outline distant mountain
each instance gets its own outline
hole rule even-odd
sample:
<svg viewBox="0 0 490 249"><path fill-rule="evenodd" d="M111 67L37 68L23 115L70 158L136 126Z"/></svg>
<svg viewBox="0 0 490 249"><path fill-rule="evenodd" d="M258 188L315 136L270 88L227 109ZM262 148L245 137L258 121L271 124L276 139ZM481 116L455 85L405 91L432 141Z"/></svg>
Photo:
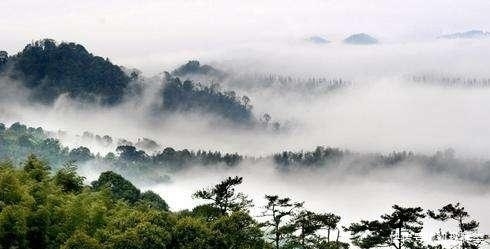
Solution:
<svg viewBox="0 0 490 249"><path fill-rule="evenodd" d="M56 43L54 40L47 39L34 42L28 45L19 53L13 56L8 57L5 52L0 52L0 74L18 81L31 90L31 100L47 104L53 103L56 98L62 94L67 94L71 97L88 102L96 102L107 105L113 105L121 102L126 89L131 79L119 66L113 64L107 59L91 54L81 45L73 43Z"/></svg>
<svg viewBox="0 0 490 249"><path fill-rule="evenodd" d="M226 74L224 72L213 67L208 65L201 65L199 61L194 60L190 60L192 61L189 61L185 64L172 71L171 75L179 77L192 76L199 76L218 77L222 77Z"/></svg>
<svg viewBox="0 0 490 249"><path fill-rule="evenodd" d="M349 44L358 45L362 45L377 44L378 42L378 40L371 36L367 34L363 33L357 33L359 34L354 34L350 36L343 40L344 43Z"/></svg>
<svg viewBox="0 0 490 249"><path fill-rule="evenodd" d="M323 44L330 43L330 41L320 36L312 36L306 39L309 42L316 44Z"/></svg>
<svg viewBox="0 0 490 249"><path fill-rule="evenodd" d="M470 30L470 31L454 33L441 36L437 37L439 38L446 39L475 39L490 38L490 32L488 32L480 30Z"/></svg>

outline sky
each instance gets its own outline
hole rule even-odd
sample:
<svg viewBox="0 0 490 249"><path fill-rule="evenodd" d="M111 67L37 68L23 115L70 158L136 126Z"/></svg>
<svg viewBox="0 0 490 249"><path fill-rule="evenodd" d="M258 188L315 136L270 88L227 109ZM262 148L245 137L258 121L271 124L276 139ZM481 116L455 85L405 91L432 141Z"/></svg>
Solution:
<svg viewBox="0 0 490 249"><path fill-rule="evenodd" d="M3 15L0 19L0 32L2 36L0 48L12 53L18 52L30 41L45 38L51 38L63 41L73 41L83 44L93 53L108 57L116 63L138 68L149 74L161 71L177 64L185 58L210 58L217 54L225 54L235 50L280 42L293 43L312 35L321 35L330 40L340 40L353 33L365 32L371 34L385 43L427 40L444 34L474 29L490 30L490 18L486 15L490 9L490 0L420 0L402 1L380 0L314 0L294 1L288 0L272 1L178 0L156 1L152 0L84 1L53 0L49 1L23 0L1 0L0 5Z"/></svg>

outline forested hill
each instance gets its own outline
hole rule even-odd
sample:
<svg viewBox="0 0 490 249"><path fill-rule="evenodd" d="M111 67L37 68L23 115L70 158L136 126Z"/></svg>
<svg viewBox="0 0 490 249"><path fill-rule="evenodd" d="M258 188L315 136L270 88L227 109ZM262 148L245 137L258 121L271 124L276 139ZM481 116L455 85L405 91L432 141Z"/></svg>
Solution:
<svg viewBox="0 0 490 249"><path fill-rule="evenodd" d="M91 54L81 45L73 43L58 43L49 39L44 39L27 45L21 52L13 56L8 57L5 52L0 53L0 73L12 79L18 80L26 87L32 90L31 98L35 101L48 104L53 102L60 94L68 94L70 97L89 102L93 102L97 101L103 104L112 105L121 102L124 93L130 81L130 77L123 72L119 66L113 64L107 59Z"/></svg>
<svg viewBox="0 0 490 249"><path fill-rule="evenodd" d="M224 72L209 65L201 65L199 61L193 60L187 62L187 63L180 66L176 69L171 72L172 75L179 77L183 77L197 75L216 77L220 78L226 76L225 72Z"/></svg>
<svg viewBox="0 0 490 249"><path fill-rule="evenodd" d="M19 83L28 89L29 100L36 103L51 104L60 96L65 94L72 99L85 103L92 103L113 106L121 103L127 93L135 93L135 95L127 95L128 99L145 97L141 93L147 85L143 84L146 79L135 72L113 64L109 60L89 53L82 45L70 42L64 42L58 43L50 39L44 39L27 45L22 51L10 57L5 51L0 51L0 78L3 82L2 87ZM162 83L161 100L164 106L151 108L165 114L171 112L196 112L216 116L233 123L248 126L253 126L259 124L258 119L253 115L251 101L247 96L240 96L233 91L222 90L217 84L206 81L201 84L199 78L189 78L190 75L220 77L224 76L224 72L207 65L202 65L197 61L190 61L167 74Z"/></svg>
<svg viewBox="0 0 490 249"><path fill-rule="evenodd" d="M193 82L189 80L182 81L178 78L166 72L166 84L162 92L163 102L163 107L165 111L195 111L215 114L233 122L248 125L254 124L255 120L251 110L250 99L246 96L240 97L233 91L224 92L220 90L218 85L212 85L208 86Z"/></svg>
<svg viewBox="0 0 490 249"><path fill-rule="evenodd" d="M417 169L426 174L436 177L445 176L483 186L490 186L490 161L484 160L457 158L451 149L431 155L418 154L404 151L386 154L376 153L358 153L340 149L320 146L311 151L284 151L262 158L246 157L236 153L226 153L218 151L175 149L169 146L155 146L159 149L149 150L145 149L142 142L148 140L140 140L136 145L124 139L117 140L109 136L95 136L94 141L102 146L111 143L115 150L105 155L97 154L82 146L70 149L62 145L61 141L49 137L49 133L40 128L28 127L19 123L15 123L8 127L0 123L0 161L6 159L18 163L30 154L34 154L39 157L50 162L52 167L58 168L65 163L70 162L81 164L88 162L104 165L117 172L127 176L131 175L146 181L168 181L168 173L172 173L195 166L206 167L222 167L229 168L239 166L243 162L273 162L273 166L280 172L285 174L299 170L323 170L331 172L338 171L359 175L382 170L405 169L412 170Z"/></svg>

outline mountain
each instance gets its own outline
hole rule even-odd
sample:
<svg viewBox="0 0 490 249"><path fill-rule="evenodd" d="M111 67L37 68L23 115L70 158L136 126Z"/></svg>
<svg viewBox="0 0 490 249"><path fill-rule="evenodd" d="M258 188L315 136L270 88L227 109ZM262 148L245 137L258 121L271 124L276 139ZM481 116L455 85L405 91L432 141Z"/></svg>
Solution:
<svg viewBox="0 0 490 249"><path fill-rule="evenodd" d="M476 39L489 38L490 36L490 32L488 32L480 30L471 30L469 31L461 32L444 35L437 37L440 39Z"/></svg>
<svg viewBox="0 0 490 249"><path fill-rule="evenodd" d="M10 78L18 81L31 90L31 100L47 104L53 103L57 97L63 94L68 94L70 97L88 102L98 102L105 105L113 105L121 102L126 89L127 89L131 78L126 74L122 70L119 66L113 64L107 59L91 54L80 44L63 42L59 44L52 40L45 39L28 44L20 53L10 57L6 56L6 53L0 53L0 73Z"/></svg>
<svg viewBox="0 0 490 249"><path fill-rule="evenodd" d="M224 72L213 67L208 65L201 65L200 62L195 60L190 60L192 61L189 61L185 64L172 71L171 75L179 77L194 76L200 76L215 77L220 78L225 76Z"/></svg>
<svg viewBox="0 0 490 249"><path fill-rule="evenodd" d="M354 34L350 36L343 40L344 43L349 44L358 45L362 45L377 44L378 42L378 40L371 36L367 34L363 33L357 33L359 34Z"/></svg>
<svg viewBox="0 0 490 249"><path fill-rule="evenodd" d="M323 44L330 43L330 41L320 36L312 36L306 39L309 42L316 44Z"/></svg>

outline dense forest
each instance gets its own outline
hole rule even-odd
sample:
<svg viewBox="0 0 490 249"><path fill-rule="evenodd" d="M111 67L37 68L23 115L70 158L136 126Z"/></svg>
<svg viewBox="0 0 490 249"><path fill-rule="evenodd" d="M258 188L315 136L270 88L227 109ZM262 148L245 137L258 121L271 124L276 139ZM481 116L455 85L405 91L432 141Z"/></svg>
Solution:
<svg viewBox="0 0 490 249"><path fill-rule="evenodd" d="M145 78L135 70L130 70L113 64L107 59L91 54L80 44L65 42L58 43L50 39L45 39L30 43L20 52L10 57L5 51L0 51L0 76L4 76L14 82L18 82L29 91L29 100L45 104L52 104L59 96L64 95L81 102L101 104L108 106L112 106L122 103L124 99L141 98L145 86L144 82ZM250 98L246 96L239 96L235 91L227 91L220 89L219 85L211 82L197 83L184 77L191 74L198 74L213 75L217 77L224 76L224 73L207 65L200 65L198 61L191 61L166 74L159 83L162 89L160 93L162 105L150 109L157 110L162 114L178 112L195 112L214 115L243 126L256 126L261 123L254 117ZM185 80L178 78L183 76Z"/></svg>
<svg viewBox="0 0 490 249"><path fill-rule="evenodd" d="M237 189L243 181L242 177L230 177L215 185L195 192L193 198L202 199L204 203L189 210L170 212L168 204L158 195L150 191L143 193L130 182L114 172L103 172L95 182L85 186L83 176L76 175L75 166L68 164L53 172L47 163L32 155L19 166L7 161L0 164L0 248L183 248L315 248L342 249L349 248L349 244L338 239L341 230L351 233L351 243L362 248L391 247L395 249L430 248L441 248L442 241L451 239L460 244L462 248L478 248L489 240L489 236L478 232L479 223L473 220L461 204L449 204L436 211L425 211L420 207L403 207L395 204L391 213L382 215L380 220L364 220L341 227L341 217L332 213L314 212L305 208L304 203L275 195L265 195L266 205L259 208L262 214L254 218L251 213L252 201ZM426 217L443 222L456 221L456 233L435 231L432 243L428 244L422 241L419 235L423 227L423 221Z"/></svg>
<svg viewBox="0 0 490 249"><path fill-rule="evenodd" d="M49 136L51 132L46 132L41 127L36 128L28 127L19 123L14 123L9 128L0 122L0 159L8 159L17 164L26 157L33 154L49 162L53 168L57 169L68 163L73 163L82 164L89 161L106 165L115 170L126 174L138 176L142 179L147 179L162 180L161 177L153 173L155 169L159 169L165 172L170 172L178 170L194 165L200 165L204 166L219 165L230 167L235 166L243 160L243 156L236 153L222 153L218 151L205 151L203 150L193 151L185 149L181 150L176 150L171 147L167 147L150 154L134 146L130 141L124 140L120 140L114 152L103 155L92 153L89 148L82 146L71 149L61 144L60 141ZM99 136L86 132L83 137L92 137L101 143L108 143L114 139L109 136ZM136 143L137 146L143 143L155 143L154 141L142 139ZM167 175L163 175L163 180L167 179Z"/></svg>
<svg viewBox="0 0 490 249"><path fill-rule="evenodd" d="M90 54L83 46L73 43L67 43L63 42L58 44L54 41L49 39L34 42L28 45L19 53L11 57L1 56L0 63L5 65L0 66L1 73L5 74L9 77L20 82L26 87L32 91L31 100L38 101L44 103L51 103L60 95L66 93L71 97L82 101L97 101L103 104L113 105L121 102L124 94L129 85L130 77L123 72L119 66L114 65L107 59Z"/></svg>
<svg viewBox="0 0 490 249"><path fill-rule="evenodd" d="M221 92L217 85L206 86L195 83L189 80L181 81L179 77L174 77L170 74L166 72L166 85L162 92L164 110L171 111L190 111L194 110L206 113L211 113L232 121L238 124L246 125L253 124L255 121L251 109L250 100L247 96L239 97L234 91L225 92Z"/></svg>
<svg viewBox="0 0 490 249"><path fill-rule="evenodd" d="M83 146L70 149L62 145L58 139L52 138L51 133L39 128L28 127L19 123L15 123L8 127L0 123L0 158L9 158L20 164L19 158L25 158L32 153L50 162L55 169L68 162L83 163L90 161L110 166L113 170L123 174L132 175L138 175L142 178L161 180L160 176L153 174L156 169L166 173L178 171L197 165L204 167L222 166L227 167L235 167L244 162L252 162L272 160L278 170L285 173L296 170L335 170L357 174L365 174L377 170L418 167L427 174L448 176L459 179L485 185L490 184L490 162L485 160L467 159L460 159L455 156L455 152L451 149L440 151L432 155L427 155L404 151L385 154L379 153L360 153L329 147L319 146L313 151L285 151L260 158L246 157L236 153L225 153L218 151L191 150L185 149L178 150L171 147L166 147L148 139L141 139L136 143L123 139L118 139L117 144L113 137L94 135L87 132L82 136L86 139L93 139L97 142L106 145L110 143L115 147L115 151L102 155L94 153L88 148ZM146 151L144 147L152 149Z"/></svg>
<svg viewBox="0 0 490 249"><path fill-rule="evenodd" d="M327 169L338 170L346 172L356 172L365 174L377 170L382 169L413 168L418 167L428 174L443 176L449 176L464 180L486 185L490 183L490 161L484 160L460 159L455 156L455 151L451 149L447 149L443 151L439 151L432 155L417 154L409 151L394 152L386 154L376 153L359 153L328 147L318 146L314 151L284 151L273 155L273 159L279 169L287 171L306 168L317 169Z"/></svg>

